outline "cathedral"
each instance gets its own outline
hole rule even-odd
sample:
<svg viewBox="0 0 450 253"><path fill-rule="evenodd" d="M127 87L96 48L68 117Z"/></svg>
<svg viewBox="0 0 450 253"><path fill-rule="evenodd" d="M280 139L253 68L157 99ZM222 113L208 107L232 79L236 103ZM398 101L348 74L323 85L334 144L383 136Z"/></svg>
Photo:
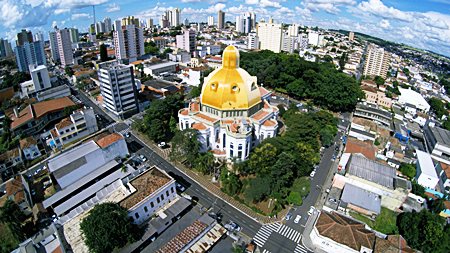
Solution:
<svg viewBox="0 0 450 253"><path fill-rule="evenodd" d="M269 104L270 92L264 88L257 85L257 76L251 76L246 70L239 68L239 51L233 46L227 46L223 53L222 66L212 72L209 76L205 78L200 97L191 101L188 107L180 110L178 114L179 118L179 126L181 130L192 128L199 131L199 138L202 152L211 150L216 158L230 160L234 159L245 160L249 157L250 150L267 138L274 137L277 133L278 125L277 121L278 113L278 108Z"/></svg>

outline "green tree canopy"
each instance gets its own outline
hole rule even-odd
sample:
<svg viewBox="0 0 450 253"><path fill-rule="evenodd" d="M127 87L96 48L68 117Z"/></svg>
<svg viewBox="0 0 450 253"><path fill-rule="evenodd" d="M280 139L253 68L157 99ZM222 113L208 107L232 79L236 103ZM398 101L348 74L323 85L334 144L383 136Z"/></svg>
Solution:
<svg viewBox="0 0 450 253"><path fill-rule="evenodd" d="M176 132L172 140L172 147L170 157L173 160L183 162L181 161L185 161L188 166L191 167L197 162L200 156L200 151L201 145L198 139L199 132L195 129L184 129L186 130Z"/></svg>
<svg viewBox="0 0 450 253"><path fill-rule="evenodd" d="M440 119L443 117L441 116L447 115L449 114L445 107L445 105L440 99L433 97L429 100L429 101L431 109L435 112L437 117Z"/></svg>
<svg viewBox="0 0 450 253"><path fill-rule="evenodd" d="M17 241L21 241L25 239L25 231L23 226L22 225L26 218L23 212L21 211L19 206L13 201L9 199L8 199L0 209L0 222L1 222L7 225L10 229L14 237Z"/></svg>
<svg viewBox="0 0 450 253"><path fill-rule="evenodd" d="M87 217L83 219L80 225L82 233L85 239L85 242L91 252L98 253L108 253L113 252L113 250L124 246L128 243L136 241L140 236L142 231L137 226L132 223L132 218L128 216L127 210L115 203L104 203L95 206L89 213Z"/></svg>
<svg viewBox="0 0 450 253"><path fill-rule="evenodd" d="M402 163L399 169L401 173L411 179L415 177L416 175L416 169L414 165L405 163Z"/></svg>

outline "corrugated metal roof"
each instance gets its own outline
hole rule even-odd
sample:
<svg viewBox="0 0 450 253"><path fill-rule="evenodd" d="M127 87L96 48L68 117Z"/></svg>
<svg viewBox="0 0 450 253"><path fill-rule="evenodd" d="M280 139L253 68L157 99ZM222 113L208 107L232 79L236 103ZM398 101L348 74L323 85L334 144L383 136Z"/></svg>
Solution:
<svg viewBox="0 0 450 253"><path fill-rule="evenodd" d="M348 203L362 208L373 212L379 214L381 210L381 198L379 195L356 186L348 183L346 183L342 195L341 200Z"/></svg>
<svg viewBox="0 0 450 253"><path fill-rule="evenodd" d="M353 154L351 158L350 163L348 169L348 173L358 177L381 185L389 188L394 190L394 178L396 178L396 170L393 168L368 159L363 156L364 155L358 154Z"/></svg>

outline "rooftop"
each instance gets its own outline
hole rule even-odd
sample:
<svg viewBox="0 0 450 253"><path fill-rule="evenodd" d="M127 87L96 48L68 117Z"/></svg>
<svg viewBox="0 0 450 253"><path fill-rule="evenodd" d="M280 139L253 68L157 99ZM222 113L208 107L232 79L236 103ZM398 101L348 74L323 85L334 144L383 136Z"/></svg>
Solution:
<svg viewBox="0 0 450 253"><path fill-rule="evenodd" d="M420 150L416 150L417 157L417 161L420 167L421 172L424 173L424 174L434 178L438 178L437 174L436 173L435 167L431 157L430 154L427 153Z"/></svg>
<svg viewBox="0 0 450 253"><path fill-rule="evenodd" d="M442 144L450 146L450 131L447 130L439 127L429 127L433 135L436 139L436 141Z"/></svg>
<svg viewBox="0 0 450 253"><path fill-rule="evenodd" d="M121 206L127 209L130 209L156 191L168 183L173 179L168 176L157 168L153 166L153 168L143 173L131 181L130 184L137 190L119 203Z"/></svg>
<svg viewBox="0 0 450 253"><path fill-rule="evenodd" d="M363 154L366 158L373 160L375 160L375 154L377 150L377 149L371 142L361 141L351 137L349 137L346 144L345 149L345 153L359 153Z"/></svg>
<svg viewBox="0 0 450 253"><path fill-rule="evenodd" d="M360 154L352 154L348 168L348 173L358 177L381 185L389 188L394 190L394 180L396 177L396 170L391 167L371 160L366 158Z"/></svg>
<svg viewBox="0 0 450 253"><path fill-rule="evenodd" d="M103 149L106 148L112 144L124 138L121 134L117 133L112 133L96 141L97 145Z"/></svg>
<svg viewBox="0 0 450 253"><path fill-rule="evenodd" d="M164 246L157 251L157 253L166 253L179 252L188 244L204 231L207 227L207 225L197 220L195 222L186 228L172 239Z"/></svg>
<svg viewBox="0 0 450 253"><path fill-rule="evenodd" d="M37 141L32 137L27 137L23 139L22 138L19 142L20 144L20 148L23 149L27 148L33 145L37 145Z"/></svg>
<svg viewBox="0 0 450 253"><path fill-rule="evenodd" d="M315 226L317 230L321 236L327 237L336 242L347 246L359 252L362 246L373 250L375 241L375 235L372 231L365 229L365 224L359 222L350 218L339 214L335 212L330 213L323 211L320 215Z"/></svg>
<svg viewBox="0 0 450 253"><path fill-rule="evenodd" d="M346 183L341 198L344 202L352 204L359 207L373 212L379 214L381 210L381 197L377 194L348 183Z"/></svg>

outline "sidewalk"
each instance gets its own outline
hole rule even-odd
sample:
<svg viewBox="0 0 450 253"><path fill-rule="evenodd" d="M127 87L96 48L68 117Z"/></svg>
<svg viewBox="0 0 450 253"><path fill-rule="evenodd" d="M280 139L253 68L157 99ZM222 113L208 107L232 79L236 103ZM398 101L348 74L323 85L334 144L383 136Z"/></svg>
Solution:
<svg viewBox="0 0 450 253"><path fill-rule="evenodd" d="M310 234L318 217L320 213L321 212L314 212L310 217L305 225L305 229L302 235L302 243L308 250L313 252L316 253L327 253L327 252L314 245L310 237Z"/></svg>
<svg viewBox="0 0 450 253"><path fill-rule="evenodd" d="M169 160L168 156L168 152L164 152L145 136L135 131L132 131L134 135L155 152L164 158L176 168L182 172L191 179L196 182L200 185L206 190L217 197L226 202L230 205L250 218L262 224L272 223L281 221L288 211L288 209L283 210L276 216L281 218L277 219L268 217L255 212L249 207L241 203L230 196L221 191L219 187L199 175L193 171L187 168L183 165L179 163L175 162Z"/></svg>

